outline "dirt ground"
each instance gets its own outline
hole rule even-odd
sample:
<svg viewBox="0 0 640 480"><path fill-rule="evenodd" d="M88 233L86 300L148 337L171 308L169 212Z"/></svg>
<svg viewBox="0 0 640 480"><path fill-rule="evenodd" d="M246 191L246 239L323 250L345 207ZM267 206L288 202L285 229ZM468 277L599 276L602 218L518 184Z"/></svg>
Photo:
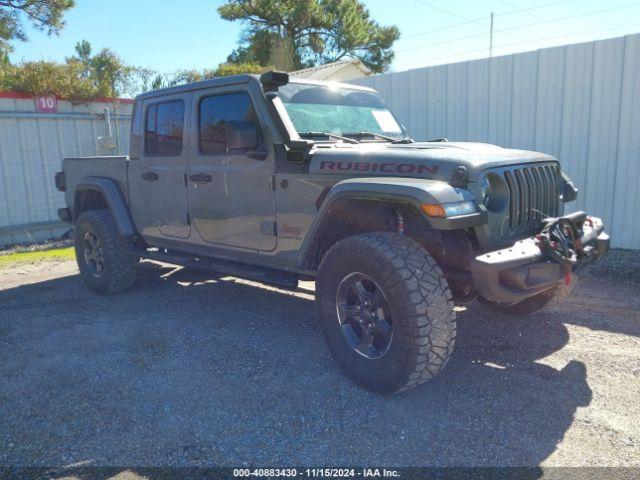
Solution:
<svg viewBox="0 0 640 480"><path fill-rule="evenodd" d="M75 464L156 466L297 465L492 466L640 466L640 287L605 275L582 277L573 296L561 305L522 319L498 316L475 304L460 314L455 355L446 370L432 382L406 393L388 398L360 390L342 375L328 355L316 323L312 283L293 293L251 282L144 262L136 286L127 293L106 297L95 296L81 283L73 261L46 261L35 264L17 264L0 269L0 466L43 466Z"/></svg>

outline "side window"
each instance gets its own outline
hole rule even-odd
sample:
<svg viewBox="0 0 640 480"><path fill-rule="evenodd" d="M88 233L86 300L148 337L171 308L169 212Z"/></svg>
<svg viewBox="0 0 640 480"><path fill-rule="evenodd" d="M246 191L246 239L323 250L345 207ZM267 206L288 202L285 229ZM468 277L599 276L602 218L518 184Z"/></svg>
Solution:
<svg viewBox="0 0 640 480"><path fill-rule="evenodd" d="M145 153L150 154L154 153L156 148L155 125L156 118L157 112L157 103L148 107L146 115L145 132Z"/></svg>
<svg viewBox="0 0 640 480"><path fill-rule="evenodd" d="M248 94L243 92L241 93L225 94L205 97L200 101L199 114L199 144L200 152L205 155L212 155L234 150L253 150L260 144L257 116Z"/></svg>
<svg viewBox="0 0 640 480"><path fill-rule="evenodd" d="M147 109L145 127L145 154L149 156L179 156L182 150L184 123L184 102L180 100L160 103L150 105Z"/></svg>

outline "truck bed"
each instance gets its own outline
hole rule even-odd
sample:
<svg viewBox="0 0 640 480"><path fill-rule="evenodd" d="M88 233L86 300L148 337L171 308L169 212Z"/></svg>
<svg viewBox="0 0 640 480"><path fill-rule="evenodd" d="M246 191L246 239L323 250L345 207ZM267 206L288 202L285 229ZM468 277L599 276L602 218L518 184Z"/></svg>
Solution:
<svg viewBox="0 0 640 480"><path fill-rule="evenodd" d="M64 158L62 164L63 171L65 175L66 187L66 202L69 207L72 207L74 200L73 196L77 186L84 178L89 176L110 178L116 181L122 193L128 202L127 173L129 156L94 156L92 157L72 157Z"/></svg>

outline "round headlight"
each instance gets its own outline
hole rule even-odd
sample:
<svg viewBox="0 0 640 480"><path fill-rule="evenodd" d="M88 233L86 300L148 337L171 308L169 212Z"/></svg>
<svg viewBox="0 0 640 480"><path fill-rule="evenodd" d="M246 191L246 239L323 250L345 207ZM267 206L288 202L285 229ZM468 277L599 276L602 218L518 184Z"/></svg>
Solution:
<svg viewBox="0 0 640 480"><path fill-rule="evenodd" d="M494 173L483 174L479 179L479 187L482 201L485 207L492 213L499 213L503 211L508 202L508 190L505 182L501 177Z"/></svg>

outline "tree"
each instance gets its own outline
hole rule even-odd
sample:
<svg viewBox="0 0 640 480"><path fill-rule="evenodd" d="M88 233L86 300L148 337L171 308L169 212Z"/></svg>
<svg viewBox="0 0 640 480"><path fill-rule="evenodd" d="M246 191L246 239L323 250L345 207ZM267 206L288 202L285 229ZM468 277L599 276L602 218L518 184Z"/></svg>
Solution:
<svg viewBox="0 0 640 480"><path fill-rule="evenodd" d="M279 69L292 70L335 61L348 57L359 59L374 72L386 71L393 59L392 45L399 37L399 29L394 26L385 27L372 20L366 7L359 0L229 0L217 10L223 19L242 22L244 26L240 47L227 58L230 63L254 62L264 66L271 63Z"/></svg>
<svg viewBox="0 0 640 480"><path fill-rule="evenodd" d="M75 49L77 54L77 58L84 67L83 77L87 78L91 75L92 65L92 61L91 56L92 48L90 44L87 40L83 40L75 45Z"/></svg>
<svg viewBox="0 0 640 480"><path fill-rule="evenodd" d="M240 63L223 63L218 66L214 73L215 77L221 77L240 74L255 74L262 73L268 68L257 63L251 62L244 62Z"/></svg>
<svg viewBox="0 0 640 480"><path fill-rule="evenodd" d="M157 74L153 79L150 85L152 91L153 90L159 89L163 87L163 77L161 74Z"/></svg>
<svg viewBox="0 0 640 480"><path fill-rule="evenodd" d="M24 62L14 65L3 62L0 54L0 91L14 91L36 96L53 94L60 98L78 102L84 102L103 97L117 97L123 95L134 95L147 89L152 78L157 73L151 70L128 65L119 56L106 47L93 56L90 43L83 40L75 45L76 56L67 57L64 63L48 61Z"/></svg>
<svg viewBox="0 0 640 480"><path fill-rule="evenodd" d="M102 95L91 81L82 77L82 67L80 63L60 63L44 61L26 62L17 65L13 65L0 69L0 91L10 91L19 92L35 96L54 94L60 98L70 99L77 102L89 101Z"/></svg>
<svg viewBox="0 0 640 480"><path fill-rule="evenodd" d="M205 69L200 71L195 69L189 70L179 70L173 73L170 78L166 80L167 86L174 86L179 84L190 83L207 79L215 77L215 73L213 70Z"/></svg>
<svg viewBox="0 0 640 480"><path fill-rule="evenodd" d="M23 62L13 65L9 62L8 57L0 52L0 91L20 92L33 96L52 95L78 103L86 102L105 97L118 97L124 95L134 96L145 91L222 76L244 73L262 73L266 67L253 63L222 63L216 69L190 70L180 70L168 75L161 74L151 69L128 65L118 55L108 48L104 48L94 55L91 45L88 41L84 40L75 45L75 55L66 58L64 63L49 61Z"/></svg>
<svg viewBox="0 0 640 480"><path fill-rule="evenodd" d="M103 49L91 59L91 63L93 70L93 79L99 91L105 92L107 97L115 97L120 95L130 89L134 80L133 79L136 69L124 63L120 57L108 48Z"/></svg>
<svg viewBox="0 0 640 480"><path fill-rule="evenodd" d="M66 59L67 64L77 64L81 71L80 76L84 79L89 79L101 96L110 97L115 97L127 92L135 91L135 84L139 82L144 83L148 81L149 70L128 65L115 53L108 48L104 48L92 57L92 47L88 41L83 40L75 45L76 55Z"/></svg>
<svg viewBox="0 0 640 480"><path fill-rule="evenodd" d="M66 11L75 6L75 0L0 0L0 50L7 52L13 51L9 42L16 40L25 41L27 37L23 26L23 17L27 18L30 23L38 29L50 35L58 33L64 26L63 17Z"/></svg>
<svg viewBox="0 0 640 480"><path fill-rule="evenodd" d="M240 74L263 73L268 68L252 62L239 62L237 63L220 63L216 69L207 69L199 70L195 69L179 70L165 75L161 74L157 74L149 81L143 82L143 90L164 88L213 78Z"/></svg>

